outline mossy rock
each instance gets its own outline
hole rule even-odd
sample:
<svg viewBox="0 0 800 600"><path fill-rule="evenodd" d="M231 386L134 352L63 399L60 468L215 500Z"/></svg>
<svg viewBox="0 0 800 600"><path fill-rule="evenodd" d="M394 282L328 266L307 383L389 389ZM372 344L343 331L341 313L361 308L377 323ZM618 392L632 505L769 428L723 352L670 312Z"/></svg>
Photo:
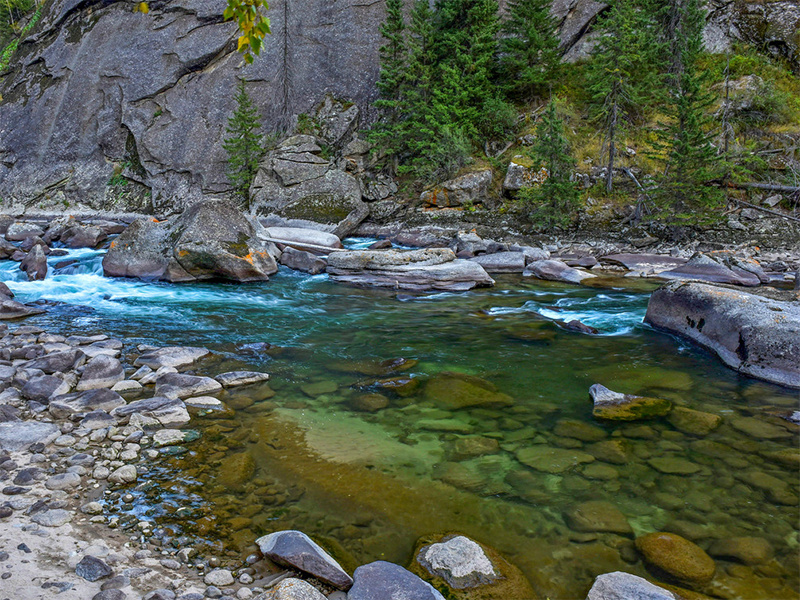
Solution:
<svg viewBox="0 0 800 600"><path fill-rule="evenodd" d="M227 456L221 463L218 469L218 482L230 490L239 490L252 478L255 471L255 461L252 455L248 452L242 452Z"/></svg>
<svg viewBox="0 0 800 600"><path fill-rule="evenodd" d="M646 564L653 569L660 578L693 588L701 587L709 583L714 576L716 569L715 562L702 548L680 536L671 533L661 532L654 532L635 539L636 549L641 553Z"/></svg>
<svg viewBox="0 0 800 600"><path fill-rule="evenodd" d="M497 551L489 546L468 538L470 542L478 545L490 563L496 577L486 577L483 581L493 581L468 587L452 587L445 578L430 572L420 561L420 553L430 545L448 542L458 537L468 537L456 532L424 536L417 541L408 570L430 583L448 600L494 600L502 598L504 600L539 600L540 596L535 593L531 585L519 568L509 562Z"/></svg>
<svg viewBox="0 0 800 600"><path fill-rule="evenodd" d="M721 424L723 418L714 414L690 409L682 407L675 407L670 413L667 420L679 431L690 435L701 436L707 435Z"/></svg>
<svg viewBox="0 0 800 600"><path fill-rule="evenodd" d="M672 410L672 402L664 399L631 395L612 391L599 384L594 384L589 391L594 403L593 412L594 417L601 420L630 421L649 419L665 416Z"/></svg>
<svg viewBox="0 0 800 600"><path fill-rule="evenodd" d="M475 407L509 406L513 404L513 399L506 394L497 391L496 387L489 382L478 377L451 372L442 372L427 382L424 392L425 398L441 408L452 410Z"/></svg>

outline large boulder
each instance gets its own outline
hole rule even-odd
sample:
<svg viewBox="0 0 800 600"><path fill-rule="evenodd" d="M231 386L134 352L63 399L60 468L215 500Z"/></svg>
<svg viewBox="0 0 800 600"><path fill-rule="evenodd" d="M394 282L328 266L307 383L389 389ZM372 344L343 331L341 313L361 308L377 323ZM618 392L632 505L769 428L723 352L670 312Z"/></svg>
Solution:
<svg viewBox="0 0 800 600"><path fill-rule="evenodd" d="M655 327L687 338L716 353L724 363L744 374L793 388L800 388L800 303L791 293L760 295L708 284L671 282L653 293L648 304L645 322Z"/></svg>
<svg viewBox="0 0 800 600"><path fill-rule="evenodd" d="M174 282L192 281L218 278L244 282L269 280L269 275L278 271L270 246L259 239L258 225L250 218L246 216L230 201L208 200L193 205L175 220L161 223L148 219L137 220L112 244L103 260L105 276L154 278Z"/></svg>
<svg viewBox="0 0 800 600"><path fill-rule="evenodd" d="M35 245L20 263L20 269L26 273L29 281L33 281L44 280L46 276L48 268L47 261L43 248L39 245Z"/></svg>
<svg viewBox="0 0 800 600"><path fill-rule="evenodd" d="M59 238L61 242L67 247L72 248L94 248L107 239L108 235L104 230L96 226L73 225L62 232Z"/></svg>
<svg viewBox="0 0 800 600"><path fill-rule="evenodd" d="M39 226L33 223L17 222L9 226L5 234L5 239L12 242L15 241L22 241L30 237L41 237L44 233L43 229Z"/></svg>
<svg viewBox="0 0 800 600"><path fill-rule="evenodd" d="M27 305L11 299L5 296L0 296L0 320L13 320L38 314L45 313L44 309Z"/></svg>
<svg viewBox="0 0 800 600"><path fill-rule="evenodd" d="M313 135L296 135L285 140L263 160L251 189L251 205L268 226L317 229L344 237L353 231L369 215L369 207L361 200L361 188L353 175L337 168L334 164L320 155L322 150Z"/></svg>
<svg viewBox="0 0 800 600"><path fill-rule="evenodd" d="M281 565L296 569L309 574L326 583L342 590L349 590L354 581L331 556L305 534L299 531L288 530L273 533L262 537L256 540L257 545L264 556Z"/></svg>
<svg viewBox="0 0 800 600"><path fill-rule="evenodd" d="M534 167L533 162L520 155L513 157L507 168L506 175L503 182L503 192L507 195L512 196L522 188L540 184L547 178L547 171L543 168L539 170Z"/></svg>
<svg viewBox="0 0 800 600"><path fill-rule="evenodd" d="M456 259L452 250L444 248L407 251L395 250L371 251L340 251L329 254L327 271L333 280L365 287L378 287L399 290L422 291L466 291L476 287L484 287L493 285L494 281L479 264L465 260Z"/></svg>
<svg viewBox="0 0 800 600"><path fill-rule="evenodd" d="M489 193L493 178L491 169L486 169L465 174L440 184L422 193L419 199L426 205L439 208L446 207L453 207L473 204L484 203Z"/></svg>
<svg viewBox="0 0 800 600"><path fill-rule="evenodd" d="M343 248L340 238L333 234L315 229L292 227L265 227L264 231L266 235L266 239L282 245L304 251L310 251L316 253L323 253L327 254L330 250Z"/></svg>

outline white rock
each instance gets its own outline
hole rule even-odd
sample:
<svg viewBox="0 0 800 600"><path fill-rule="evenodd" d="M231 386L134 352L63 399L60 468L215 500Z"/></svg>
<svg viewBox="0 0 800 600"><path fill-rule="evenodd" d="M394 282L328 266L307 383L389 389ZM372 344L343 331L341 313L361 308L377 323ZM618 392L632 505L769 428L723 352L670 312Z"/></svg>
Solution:
<svg viewBox="0 0 800 600"><path fill-rule="evenodd" d="M234 579L231 571L224 569L215 569L205 575L204 582L208 585L212 585L218 587L225 587L233 584L235 580Z"/></svg>

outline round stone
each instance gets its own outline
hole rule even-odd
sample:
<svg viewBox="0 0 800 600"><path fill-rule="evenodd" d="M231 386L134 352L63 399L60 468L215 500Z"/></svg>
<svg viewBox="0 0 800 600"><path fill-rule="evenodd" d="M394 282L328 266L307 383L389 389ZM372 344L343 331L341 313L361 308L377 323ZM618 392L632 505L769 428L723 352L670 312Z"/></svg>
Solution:
<svg viewBox="0 0 800 600"><path fill-rule="evenodd" d="M646 563L657 569L670 578L680 583L690 586L698 586L706 584L713 578L716 568L714 561L697 545L677 535L663 532L655 532L635 539L636 547L642 555Z"/></svg>

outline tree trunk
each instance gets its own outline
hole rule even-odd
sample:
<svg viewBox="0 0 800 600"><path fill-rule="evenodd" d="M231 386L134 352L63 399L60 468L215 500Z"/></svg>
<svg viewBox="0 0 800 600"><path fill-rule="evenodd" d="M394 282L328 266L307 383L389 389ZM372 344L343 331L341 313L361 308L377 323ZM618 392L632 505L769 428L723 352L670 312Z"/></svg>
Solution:
<svg viewBox="0 0 800 600"><path fill-rule="evenodd" d="M616 86L615 84L614 98L612 106L611 113L609 120L609 130L608 134L609 142L609 159L607 168L606 183L606 189L608 193L611 193L613 188L613 172L616 148L615 141L617 118L617 113L618 107L616 95Z"/></svg>

